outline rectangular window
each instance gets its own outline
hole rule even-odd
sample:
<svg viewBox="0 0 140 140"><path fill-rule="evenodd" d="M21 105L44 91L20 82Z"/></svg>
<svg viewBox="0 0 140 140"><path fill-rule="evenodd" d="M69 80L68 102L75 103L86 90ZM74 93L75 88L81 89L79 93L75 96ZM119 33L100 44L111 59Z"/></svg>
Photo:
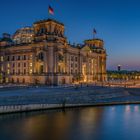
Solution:
<svg viewBox="0 0 140 140"><path fill-rule="evenodd" d="M15 61L15 56L13 56L12 59L12 61Z"/></svg>
<svg viewBox="0 0 140 140"><path fill-rule="evenodd" d="M74 59L73 55L72 57L71 55L71 61L75 60Z"/></svg>
<svg viewBox="0 0 140 140"><path fill-rule="evenodd" d="M73 69L71 69L71 74L73 74Z"/></svg>
<svg viewBox="0 0 140 140"><path fill-rule="evenodd" d="M15 74L15 70L13 68L13 74Z"/></svg>
<svg viewBox="0 0 140 140"><path fill-rule="evenodd" d="M26 63L24 63L24 67L26 67Z"/></svg>
<svg viewBox="0 0 140 140"><path fill-rule="evenodd" d="M20 56L18 56L18 60L20 60Z"/></svg>
<svg viewBox="0 0 140 140"><path fill-rule="evenodd" d="M15 63L13 63L13 69L15 67Z"/></svg>
<svg viewBox="0 0 140 140"><path fill-rule="evenodd" d="M7 56L7 61L10 61L10 56Z"/></svg>
<svg viewBox="0 0 140 140"><path fill-rule="evenodd" d="M26 69L24 69L24 74L26 74Z"/></svg>
<svg viewBox="0 0 140 140"><path fill-rule="evenodd" d="M24 55L23 58L23 60L26 60L26 55Z"/></svg>
<svg viewBox="0 0 140 140"><path fill-rule="evenodd" d="M20 63L18 63L18 67L20 67Z"/></svg>
<svg viewBox="0 0 140 140"><path fill-rule="evenodd" d="M20 69L18 69L18 74L20 74Z"/></svg>

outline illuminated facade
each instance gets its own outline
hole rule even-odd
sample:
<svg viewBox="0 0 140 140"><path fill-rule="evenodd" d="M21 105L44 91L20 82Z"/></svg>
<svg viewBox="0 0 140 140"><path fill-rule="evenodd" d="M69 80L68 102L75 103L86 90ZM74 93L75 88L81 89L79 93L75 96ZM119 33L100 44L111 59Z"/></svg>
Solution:
<svg viewBox="0 0 140 140"><path fill-rule="evenodd" d="M104 48L104 44L103 40L97 39L86 40L83 45L71 45L67 42L67 38L64 35L64 25L52 19L47 19L49 20L44 20L33 23L33 27L29 27L23 28L17 31L12 37L8 36L3 37L0 42L0 79L1 83L15 83L38 84L59 85L66 84L71 84L77 82L85 82L106 81L106 52Z"/></svg>

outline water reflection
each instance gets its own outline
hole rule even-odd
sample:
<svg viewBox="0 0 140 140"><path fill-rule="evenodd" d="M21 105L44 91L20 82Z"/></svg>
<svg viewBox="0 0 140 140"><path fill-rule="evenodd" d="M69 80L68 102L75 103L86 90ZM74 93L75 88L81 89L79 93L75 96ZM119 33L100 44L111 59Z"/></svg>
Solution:
<svg viewBox="0 0 140 140"><path fill-rule="evenodd" d="M64 112L60 110L54 111L50 111L30 113L15 114L9 115L4 115L0 116L0 140L79 140L108 140L106 139L113 140L125 140L123 139L131 140L135 138L135 140L139 140L140 138L139 132L140 126L140 116L139 105L127 105L125 106L118 106L98 107L94 107L79 109L71 109Z"/></svg>
<svg viewBox="0 0 140 140"><path fill-rule="evenodd" d="M134 107L134 111L137 112L139 111L139 106L137 105L135 106Z"/></svg>
<svg viewBox="0 0 140 140"><path fill-rule="evenodd" d="M130 105L126 105L125 112L130 112L131 110Z"/></svg>

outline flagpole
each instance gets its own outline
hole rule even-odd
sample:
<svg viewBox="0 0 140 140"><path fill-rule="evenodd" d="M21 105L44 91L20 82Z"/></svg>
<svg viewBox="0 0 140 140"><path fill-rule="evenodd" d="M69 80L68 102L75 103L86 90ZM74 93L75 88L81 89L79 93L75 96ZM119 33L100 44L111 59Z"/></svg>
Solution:
<svg viewBox="0 0 140 140"><path fill-rule="evenodd" d="M93 34L93 39L97 38L96 37L96 34L94 32Z"/></svg>
<svg viewBox="0 0 140 140"><path fill-rule="evenodd" d="M48 18L50 18L49 9L49 4L48 7Z"/></svg>
<svg viewBox="0 0 140 140"><path fill-rule="evenodd" d="M97 38L96 37L97 32L95 28L93 30L93 39Z"/></svg>
<svg viewBox="0 0 140 140"><path fill-rule="evenodd" d="M95 39L95 33L93 33L93 39Z"/></svg>

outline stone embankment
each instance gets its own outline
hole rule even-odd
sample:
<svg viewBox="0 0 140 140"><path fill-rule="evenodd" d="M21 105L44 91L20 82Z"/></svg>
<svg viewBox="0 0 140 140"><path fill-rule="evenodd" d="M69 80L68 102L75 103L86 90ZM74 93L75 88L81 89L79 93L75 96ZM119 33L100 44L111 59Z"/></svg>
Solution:
<svg viewBox="0 0 140 140"><path fill-rule="evenodd" d="M99 87L91 86L89 87L81 87L77 88L73 87L59 88L37 87L33 87L15 88L8 89L8 90L4 88L0 90L0 113L6 113L17 112L30 111L48 109L52 109L70 107L74 107L102 105L124 104L133 103L140 103L140 99L139 92L140 94L140 89L135 89L117 88Z"/></svg>

